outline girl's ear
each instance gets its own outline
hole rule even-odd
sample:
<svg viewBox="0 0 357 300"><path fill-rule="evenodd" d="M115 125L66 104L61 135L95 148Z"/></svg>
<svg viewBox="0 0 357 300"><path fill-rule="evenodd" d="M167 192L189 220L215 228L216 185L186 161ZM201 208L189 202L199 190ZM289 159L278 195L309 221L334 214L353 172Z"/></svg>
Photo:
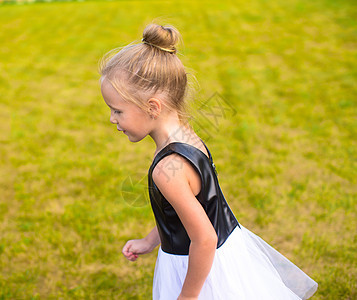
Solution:
<svg viewBox="0 0 357 300"><path fill-rule="evenodd" d="M148 112L151 118L155 119L160 115L162 107L161 105L161 101L159 99L155 98L150 98L147 103L148 105Z"/></svg>

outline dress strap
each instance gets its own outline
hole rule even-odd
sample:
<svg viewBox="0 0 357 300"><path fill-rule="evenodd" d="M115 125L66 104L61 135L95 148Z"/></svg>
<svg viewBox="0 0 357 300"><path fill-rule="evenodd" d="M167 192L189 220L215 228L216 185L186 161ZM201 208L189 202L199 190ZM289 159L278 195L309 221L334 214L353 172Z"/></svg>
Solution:
<svg viewBox="0 0 357 300"><path fill-rule="evenodd" d="M200 139L207 151L209 155L209 159L212 166L216 175L218 176L218 175L215 164L214 164L212 156L208 148L202 139L200 137Z"/></svg>
<svg viewBox="0 0 357 300"><path fill-rule="evenodd" d="M202 180L202 174L200 168L201 163L205 164L207 161L211 167L216 175L218 175L212 156L208 148L201 138L201 140L208 153L208 156L203 152L199 149L193 145L182 142L172 142L167 145L158 152L153 161L149 169L149 173L151 174L153 170L159 161L166 156L175 153L179 154L189 160L195 167L200 174ZM173 164L172 169L173 167L173 171L175 167Z"/></svg>
<svg viewBox="0 0 357 300"><path fill-rule="evenodd" d="M202 139L200 137L200 139L202 143L206 149L209 156L210 162L213 163L213 159L211 154L208 148Z"/></svg>

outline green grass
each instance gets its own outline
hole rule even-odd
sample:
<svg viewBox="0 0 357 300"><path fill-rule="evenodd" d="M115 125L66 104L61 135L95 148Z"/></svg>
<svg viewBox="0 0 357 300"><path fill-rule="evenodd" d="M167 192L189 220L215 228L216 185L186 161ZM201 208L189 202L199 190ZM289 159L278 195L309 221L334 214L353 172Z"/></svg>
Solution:
<svg viewBox="0 0 357 300"><path fill-rule="evenodd" d="M155 148L149 137L138 144L132 144L109 123L109 111L100 95L97 66L102 55L111 49L140 39L143 28L154 19L175 25L182 33L185 44L180 51L183 62L197 78L201 87L193 105L203 113L194 112L192 124L205 140L213 156L223 192L240 222L268 242L300 267L320 284L314 299L356 299L356 272L357 94L357 8L354 1L302 0L252 1L189 1L177 2L167 1L63 2L0 6L0 295L0 299L150 299L152 279L156 253L145 256L134 263L126 261L120 253L126 239L142 237L155 225L145 189L146 176ZM214 121L209 109L215 110L220 99L227 110ZM121 193L130 191L130 186L122 186L130 178L140 183L132 188L133 195Z"/></svg>

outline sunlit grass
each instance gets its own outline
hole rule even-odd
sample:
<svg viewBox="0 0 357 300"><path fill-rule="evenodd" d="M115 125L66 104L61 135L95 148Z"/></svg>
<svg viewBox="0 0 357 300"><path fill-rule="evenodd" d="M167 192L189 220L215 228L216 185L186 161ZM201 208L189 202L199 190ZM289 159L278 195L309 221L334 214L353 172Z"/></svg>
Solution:
<svg viewBox="0 0 357 300"><path fill-rule="evenodd" d="M213 156L223 192L242 225L259 235L300 267L319 283L319 289L314 299L356 299L356 165L357 107L356 78L357 63L356 46L357 24L356 5L351 1L255 1L225 2L167 2L135 1L56 3L0 6L0 287L0 299L150 299L152 278L156 253L145 256L135 263L127 262L120 253L126 239L141 237L153 227L154 223L145 188L145 177L155 149L149 137L138 144L132 144L109 123L109 112L100 95L97 68L98 61L105 52L141 38L141 33L146 24L157 18L160 23L171 23L181 31L185 43L180 56L202 85L194 105L201 113L195 112L192 124L205 140ZM142 184L133 187L133 193L143 194L139 200L120 192L129 177ZM210 114L221 98L227 111L214 119Z"/></svg>

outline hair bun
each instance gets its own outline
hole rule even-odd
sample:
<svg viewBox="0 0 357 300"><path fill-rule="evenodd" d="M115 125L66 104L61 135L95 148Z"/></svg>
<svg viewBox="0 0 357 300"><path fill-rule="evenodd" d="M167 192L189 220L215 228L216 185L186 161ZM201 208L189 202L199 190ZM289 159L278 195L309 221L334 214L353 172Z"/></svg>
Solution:
<svg viewBox="0 0 357 300"><path fill-rule="evenodd" d="M176 46L180 39L180 34L176 28L170 25L163 26L155 24L150 24L146 26L143 32L143 42L156 47L160 49L168 52L175 53L176 51Z"/></svg>

